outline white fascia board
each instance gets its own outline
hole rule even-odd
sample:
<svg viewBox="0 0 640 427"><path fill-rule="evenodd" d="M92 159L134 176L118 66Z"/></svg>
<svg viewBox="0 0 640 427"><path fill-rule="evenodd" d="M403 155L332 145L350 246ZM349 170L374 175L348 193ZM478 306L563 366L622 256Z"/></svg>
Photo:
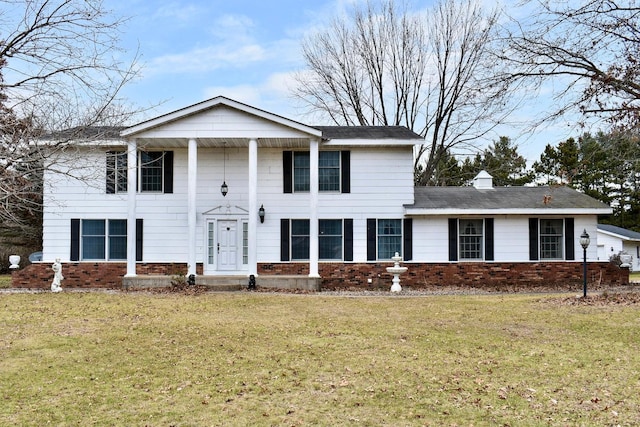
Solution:
<svg viewBox="0 0 640 427"><path fill-rule="evenodd" d="M80 147L89 147L100 146L104 147L121 146L126 146L127 144L124 139L118 139L82 140L74 140L62 141L56 140L49 139L45 140L39 140L36 145L41 145L48 146L46 145L55 146L61 144L74 145ZM33 142L32 144L34 145L37 143Z"/></svg>
<svg viewBox="0 0 640 427"><path fill-rule="evenodd" d="M324 142L323 145L328 146L413 146L425 143L423 139L329 139Z"/></svg>
<svg viewBox="0 0 640 427"><path fill-rule="evenodd" d="M485 209L441 209L405 208L405 214L409 216L467 216L514 215L601 215L610 214L614 211L610 208L594 209L582 209L578 208L572 209Z"/></svg>
<svg viewBox="0 0 640 427"><path fill-rule="evenodd" d="M154 118L132 126L122 131L120 135L125 138L130 137L136 134L198 113L209 109L219 105L227 106L281 125L292 128L319 138L322 138L322 132L315 128L283 117L230 99L225 97L219 96Z"/></svg>
<svg viewBox="0 0 640 427"><path fill-rule="evenodd" d="M626 241L632 242L636 242L640 241L640 240L630 238L630 237L619 234L612 232L604 230L598 229L597 232L600 233L616 238Z"/></svg>

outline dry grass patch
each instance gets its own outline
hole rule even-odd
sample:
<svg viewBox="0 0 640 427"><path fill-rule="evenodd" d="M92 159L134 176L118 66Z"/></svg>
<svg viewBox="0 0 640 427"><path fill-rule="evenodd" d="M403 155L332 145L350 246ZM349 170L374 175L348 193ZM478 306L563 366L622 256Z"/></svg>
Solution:
<svg viewBox="0 0 640 427"><path fill-rule="evenodd" d="M147 425L152 426L229 425L590 425L640 425L639 306L575 306L553 303L539 296L372 297L368 298L250 293L196 295L125 293L0 294L0 425Z"/></svg>
<svg viewBox="0 0 640 427"><path fill-rule="evenodd" d="M11 276L9 275L0 275L0 289L5 288L10 288L11 284Z"/></svg>

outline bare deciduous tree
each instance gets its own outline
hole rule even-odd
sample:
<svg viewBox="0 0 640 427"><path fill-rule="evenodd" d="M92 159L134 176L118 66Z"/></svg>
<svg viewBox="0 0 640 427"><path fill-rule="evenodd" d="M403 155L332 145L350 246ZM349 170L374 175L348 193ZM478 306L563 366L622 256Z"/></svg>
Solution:
<svg viewBox="0 0 640 427"><path fill-rule="evenodd" d="M490 55L498 12L485 13L475 0L443 0L426 14L414 13L400 7L392 0L383 0L378 9L370 2L362 9L356 9L352 16L335 20L330 27L309 37L303 42L302 49L308 70L299 76L296 95L309 105L313 111L322 113L337 125L404 125L424 137L426 142L416 151L416 184L438 184L435 173L441 158L455 149L462 150L470 147L505 118L508 112L505 83L496 79L498 65Z"/></svg>
<svg viewBox="0 0 640 427"><path fill-rule="evenodd" d="M69 172L71 165L56 165L56 153L70 148L69 142L85 134L85 129L96 129L96 125L120 125L130 117L130 112L124 108L120 96L121 88L137 74L137 52L130 56L119 48L119 31L124 21L105 8L101 0L0 0L0 222L3 230L22 234L24 240L34 238L32 228L42 209L42 177L45 169ZM69 128L76 130L54 139L44 137Z"/></svg>
<svg viewBox="0 0 640 427"><path fill-rule="evenodd" d="M583 2L574 2L541 0L522 2L527 7L534 7L537 12L528 19L513 23L505 35L506 47L501 58L516 66L510 79L527 81L538 88L550 79L554 79L554 87L561 88L554 93L556 108L542 120L561 116L566 112L581 112L586 118L593 117L609 120L612 124L631 128L637 126L640 120L640 6L636 0L591 0Z"/></svg>

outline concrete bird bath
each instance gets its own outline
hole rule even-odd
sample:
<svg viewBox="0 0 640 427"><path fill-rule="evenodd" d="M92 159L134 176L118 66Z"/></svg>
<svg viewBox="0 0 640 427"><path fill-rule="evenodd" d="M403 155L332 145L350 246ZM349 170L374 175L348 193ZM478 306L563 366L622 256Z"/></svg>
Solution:
<svg viewBox="0 0 640 427"><path fill-rule="evenodd" d="M393 274L392 284L391 288L391 292L397 293L401 291L402 289L400 285L400 280L399 275L407 271L408 267L401 267L399 263L402 259L402 258L397 251L392 259L394 262L394 266L386 268L387 272Z"/></svg>

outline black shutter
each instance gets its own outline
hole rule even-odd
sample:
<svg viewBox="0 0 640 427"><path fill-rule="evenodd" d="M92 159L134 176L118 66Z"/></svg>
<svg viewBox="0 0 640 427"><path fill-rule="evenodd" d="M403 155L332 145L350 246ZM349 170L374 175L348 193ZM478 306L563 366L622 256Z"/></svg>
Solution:
<svg viewBox="0 0 640 427"><path fill-rule="evenodd" d="M173 193L173 171L174 155L173 151L164 152L164 175L163 179L164 193Z"/></svg>
<svg viewBox="0 0 640 427"><path fill-rule="evenodd" d="M484 220L485 226L485 255L484 259L487 261L494 261L494 218L487 218Z"/></svg>
<svg viewBox="0 0 640 427"><path fill-rule="evenodd" d="M448 241L449 257L449 261L458 261L458 247L457 243L458 239L458 222L457 218L448 218Z"/></svg>
<svg viewBox="0 0 640 427"><path fill-rule="evenodd" d="M143 219L136 219L136 261L143 261Z"/></svg>
<svg viewBox="0 0 640 427"><path fill-rule="evenodd" d="M283 151L283 193L293 193L293 151Z"/></svg>
<svg viewBox="0 0 640 427"><path fill-rule="evenodd" d="M116 153L112 152L106 152L106 193L111 194L115 193L116 185Z"/></svg>
<svg viewBox="0 0 640 427"><path fill-rule="evenodd" d="M281 261L290 261L290 243L289 245L290 239L290 223L289 219L284 219L284 218L280 220L281 226L281 237L280 241L281 251Z"/></svg>
<svg viewBox="0 0 640 427"><path fill-rule="evenodd" d="M71 219L70 242L70 261L79 261L80 257L80 219Z"/></svg>
<svg viewBox="0 0 640 427"><path fill-rule="evenodd" d="M376 241L377 231L376 227L377 223L376 219L367 219L367 261L374 261L377 259L376 248Z"/></svg>
<svg viewBox="0 0 640 427"><path fill-rule="evenodd" d="M538 218L529 218L529 244L530 260L539 260L538 247Z"/></svg>
<svg viewBox="0 0 640 427"><path fill-rule="evenodd" d="M412 260L412 218L404 218L403 243L403 260L408 261Z"/></svg>
<svg viewBox="0 0 640 427"><path fill-rule="evenodd" d="M575 246L574 237L575 233L574 226L574 218L565 218L565 260L575 260Z"/></svg>
<svg viewBox="0 0 640 427"><path fill-rule="evenodd" d="M343 237L344 257L344 261L353 261L353 219L343 219Z"/></svg>
<svg viewBox="0 0 640 427"><path fill-rule="evenodd" d="M341 193L350 193L350 151L341 151Z"/></svg>

